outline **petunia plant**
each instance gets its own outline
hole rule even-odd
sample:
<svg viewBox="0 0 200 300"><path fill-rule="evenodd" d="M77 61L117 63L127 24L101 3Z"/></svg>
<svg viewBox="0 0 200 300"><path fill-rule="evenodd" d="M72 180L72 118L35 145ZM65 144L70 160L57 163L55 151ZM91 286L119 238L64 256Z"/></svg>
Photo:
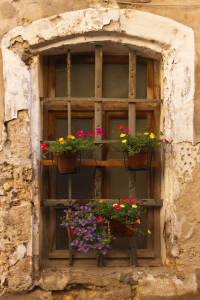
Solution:
<svg viewBox="0 0 200 300"><path fill-rule="evenodd" d="M64 153L75 152L79 151L84 152L94 150L96 150L101 145L96 145L93 143L95 138L95 136L93 132L88 132L88 136L84 139L84 132L82 131L78 131L76 135L76 137L72 135L69 135L65 138L62 137L56 140L56 142L51 143L49 146L45 143L41 144L42 149L45 151L47 150L48 152L57 153ZM96 130L96 134L99 135L103 135L101 128L97 128ZM42 159L46 159L45 153L42 157Z"/></svg>
<svg viewBox="0 0 200 300"><path fill-rule="evenodd" d="M70 209L63 211L67 215L62 218L61 216L62 221L61 226L70 227L75 235L73 242L69 245L73 248L77 249L80 251L86 252L93 249L99 254L102 253L104 256L110 249L110 241L115 237L111 235L108 229L107 219L99 215L93 203L89 203L82 206L74 205L74 212Z"/></svg>
<svg viewBox="0 0 200 300"><path fill-rule="evenodd" d="M156 131L154 132L150 130L142 133L137 133L135 137L129 133L130 129L123 129L123 125L118 126L118 131L116 137L116 143L111 145L114 149L115 150L120 152L127 151L129 155L133 155L140 152L142 148L146 147L155 148L161 148L163 144L164 145L169 145L173 142L165 139L161 139L164 133Z"/></svg>

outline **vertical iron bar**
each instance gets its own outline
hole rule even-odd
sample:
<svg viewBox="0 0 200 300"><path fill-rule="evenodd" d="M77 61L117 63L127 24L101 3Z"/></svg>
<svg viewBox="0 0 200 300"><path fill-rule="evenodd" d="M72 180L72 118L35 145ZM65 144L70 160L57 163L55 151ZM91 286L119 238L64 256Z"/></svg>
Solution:
<svg viewBox="0 0 200 300"><path fill-rule="evenodd" d="M129 98L134 99L136 98L136 51L130 49L129 52ZM129 113L128 111L129 124L130 134L134 136L136 135L136 103L129 103ZM131 250L130 257L130 266L136 266L137 264L137 247L136 234L134 237L130 238L130 246ZM132 197L136 197L136 171L132 171L130 172L129 173L129 197L132 198Z"/></svg>
<svg viewBox="0 0 200 300"><path fill-rule="evenodd" d="M95 45L95 98L102 98L102 88L103 68L103 48L101 45L97 45L96 47ZM101 167L95 167L95 198L100 199L102 196L102 172ZM95 102L95 131L99 126L102 130L102 103L100 102ZM102 158L102 152L101 148L100 148L95 151L95 160L101 160ZM99 257L99 266L102 267L104 266L104 259L102 254L100 254ZM96 141L97 141L101 142L102 138L102 136L98 135L96 139Z"/></svg>

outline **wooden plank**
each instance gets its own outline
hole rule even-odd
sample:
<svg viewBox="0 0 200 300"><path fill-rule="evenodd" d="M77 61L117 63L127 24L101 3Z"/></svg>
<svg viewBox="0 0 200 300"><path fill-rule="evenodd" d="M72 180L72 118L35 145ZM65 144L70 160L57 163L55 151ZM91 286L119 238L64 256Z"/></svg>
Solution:
<svg viewBox="0 0 200 300"><path fill-rule="evenodd" d="M129 52L129 99L134 99L135 101L136 95L136 51L134 51L130 49ZM134 103L130 103L129 101L128 120L130 132L131 135L135 136L136 132L136 104ZM136 195L136 173L136 171L129 172L129 197L135 197Z"/></svg>
<svg viewBox="0 0 200 300"><path fill-rule="evenodd" d="M55 207L53 206L60 207L70 207L76 203L77 204L81 204L79 203L85 204L95 199L82 199L84 200L76 199L45 199L43 200L43 204L44 206ZM163 206L163 200L161 199L136 199L134 203L135 203L141 206L159 206L159 207ZM112 203L117 202L120 200L118 199L104 199L104 201L108 201Z"/></svg>
<svg viewBox="0 0 200 300"><path fill-rule="evenodd" d="M83 55L77 54L73 54L71 60L73 64L88 64L95 63L95 55L89 54L81 54ZM124 64L124 63L128 64L129 63L129 59L128 55L104 55L103 58L103 63L106 64L111 64L115 63L120 64L120 63ZM56 63L64 63L66 62L67 56L66 54L63 54L59 55L54 55ZM139 56L137 56L137 63L140 64L146 64L148 60L147 58Z"/></svg>
<svg viewBox="0 0 200 300"><path fill-rule="evenodd" d="M48 92L48 96L54 98L55 98L55 61L53 56L49 56L49 79Z"/></svg>
<svg viewBox="0 0 200 300"><path fill-rule="evenodd" d="M67 59L67 86L68 98L72 97L71 96L71 57L70 50L68 50ZM68 135L71 135L71 101L68 101ZM71 199L72 193L72 179L71 175L68 175L68 198ZM72 266L72 252L70 252L70 262Z"/></svg>
<svg viewBox="0 0 200 300"><path fill-rule="evenodd" d="M154 246L155 258L160 258L161 256L161 234L160 213L160 208L156 207L154 209ZM160 97L161 93L161 87L160 89L161 82L160 78L161 72L161 66L160 62L158 62L154 61L154 98L157 99ZM160 197L161 193L161 170L154 170L153 168L153 179L154 197ZM160 104L154 104L154 127L156 130L160 130L160 108L161 110ZM158 159L161 160L161 151L158 151L158 149L154 149L154 159Z"/></svg>
<svg viewBox="0 0 200 300"><path fill-rule="evenodd" d="M103 50L102 46L97 45L96 47L95 45L95 100L101 98L102 96L102 89L103 83L102 85L103 67ZM100 166L95 166L95 198L101 198L102 196L102 171ZM101 128L102 130L102 104L100 101L96 101L95 104L95 129L97 128ZM100 148L95 151L95 160L101 160L102 158L102 149ZM98 135L97 141L100 142L102 141L102 136Z"/></svg>
<svg viewBox="0 0 200 300"><path fill-rule="evenodd" d="M125 165L124 160L119 161L117 160L100 161L90 160L82 159L81 162L81 166L101 167L108 167L112 166L119 167L125 167ZM51 166L52 165L56 165L56 162L51 160L42 160L41 163L41 165ZM148 166L154 167L158 168L161 167L161 162L153 161L152 162L148 162ZM78 158L78 165L80 161Z"/></svg>
<svg viewBox="0 0 200 300"><path fill-rule="evenodd" d="M73 102L71 103L71 107L72 111L79 112L86 111L94 111L95 107L95 103L93 100L92 102L88 101L76 101L78 102ZM123 102L125 103L119 102L115 102L115 105L113 105L113 102L103 102L102 105L102 110L105 111L128 111L128 102ZM49 103L51 106L51 111L62 111L63 113L67 113L68 105L68 101L44 101L44 103ZM139 111L153 111L154 109L154 103L136 103L136 110Z"/></svg>
<svg viewBox="0 0 200 300"><path fill-rule="evenodd" d="M163 103L163 99L141 99L131 98L129 94L129 98L103 98L99 96L95 97L86 98L78 97L69 97L71 98L65 97L48 97L50 98L44 97L40 97L40 100L43 101L47 102L50 101L68 101L75 102L79 101L96 102L116 102L135 103ZM98 91L99 93L99 89L98 87L95 91L97 92Z"/></svg>
<svg viewBox="0 0 200 300"><path fill-rule="evenodd" d="M130 250L111 250L105 255L104 256L105 259L127 258L128 260L130 257ZM93 251L89 251L85 253L77 251L78 250L73 250L73 258L76 259L86 259L90 258L91 259L95 259L97 258L97 254ZM56 251L49 253L49 258L52 259L69 259L69 250L56 250ZM137 257L140 258L153 258L154 256L154 252L151 252L146 249L137 249Z"/></svg>

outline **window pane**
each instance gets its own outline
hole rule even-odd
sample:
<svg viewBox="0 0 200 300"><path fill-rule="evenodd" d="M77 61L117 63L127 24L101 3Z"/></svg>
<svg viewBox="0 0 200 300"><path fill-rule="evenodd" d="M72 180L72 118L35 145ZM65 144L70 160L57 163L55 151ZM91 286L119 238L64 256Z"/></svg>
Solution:
<svg viewBox="0 0 200 300"><path fill-rule="evenodd" d="M129 88L129 65L127 64L104 64L103 77L103 89L104 97L107 98L128 98ZM137 64L136 69L136 98L143 99L147 98L147 65L145 64Z"/></svg>
<svg viewBox="0 0 200 300"><path fill-rule="evenodd" d="M104 64L103 77L103 93L105 98L127 98L128 96L128 80L129 68L128 64Z"/></svg>
<svg viewBox="0 0 200 300"><path fill-rule="evenodd" d="M95 95L95 65L93 64L72 64L71 73L71 96L74 97L94 97Z"/></svg>
<svg viewBox="0 0 200 300"><path fill-rule="evenodd" d="M67 89L67 64L55 64L55 96L58 97L66 97L68 96Z"/></svg>
<svg viewBox="0 0 200 300"><path fill-rule="evenodd" d="M60 226L61 222L60 217L66 216L65 215L63 211L65 209L56 209L56 250L62 250L69 249L69 240L67 231L66 227Z"/></svg>

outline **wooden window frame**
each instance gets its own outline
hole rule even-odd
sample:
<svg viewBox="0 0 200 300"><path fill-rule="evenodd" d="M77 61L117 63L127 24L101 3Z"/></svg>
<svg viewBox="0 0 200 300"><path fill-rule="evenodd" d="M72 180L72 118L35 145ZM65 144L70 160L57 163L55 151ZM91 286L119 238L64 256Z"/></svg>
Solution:
<svg viewBox="0 0 200 300"><path fill-rule="evenodd" d="M44 125L42 135L44 140L52 140L54 123L53 119L56 115L63 116L67 114L64 111L70 110L70 120L73 116L73 112L83 111L87 108L91 113L95 111L95 107L99 106L101 110L109 111L109 104L112 105L112 102L107 101L106 103L94 102L81 100L81 101L72 102L64 99L60 100L55 99L55 63L66 61L67 55L61 56L43 57L43 73L44 77L43 92L43 96L51 98L49 102L41 101L41 106L43 113L41 117ZM137 254L138 257L160 258L160 242L160 208L162 200L158 206L149 206L150 212L148 222L153 235L147 237L148 249L138 249ZM137 63L142 63L147 64L147 99L160 99L160 63L147 58L137 57ZM132 103L128 102L116 103L115 109L133 109L139 115L151 113L153 117L152 129L159 130L160 118L160 108L161 104L152 102L146 103L140 102ZM48 228L52 238L48 239L46 235L42 255L42 261L47 261L45 257L52 258L68 258L70 255L70 251L56 250L55 245L55 226L52 225ZM48 192L48 187L55 178L52 168L51 166L42 167L42 174L41 178L43 178L45 187L42 192L41 197L42 199L55 199L55 187L52 187ZM156 168L150 168L153 189L148 196L152 197L152 193L154 193L156 199L160 199L160 189L158 185L160 186L160 171ZM104 56L103 63L128 63L130 59L124 56ZM86 55L81 55L71 59L73 63L95 63L95 57ZM52 207L48 206L48 200L45 201L40 204L47 207L41 207L45 216L49 214L55 223L55 206ZM160 154L158 151L154 151L154 160L160 160ZM95 95L98 99L102 97L102 86L101 88L101 92L96 91ZM101 158L101 153L97 153L95 159ZM127 257L127 253L121 254L122 257ZM82 257L83 255L76 254L75 257ZM113 253L113 257L117 257L117 253ZM101 54L101 47L99 47L99 54ZM47 214L43 211L47 208ZM112 258L111 254L108 254L108 257ZM57 209L61 203L59 201ZM69 91L68 98L70 95Z"/></svg>

